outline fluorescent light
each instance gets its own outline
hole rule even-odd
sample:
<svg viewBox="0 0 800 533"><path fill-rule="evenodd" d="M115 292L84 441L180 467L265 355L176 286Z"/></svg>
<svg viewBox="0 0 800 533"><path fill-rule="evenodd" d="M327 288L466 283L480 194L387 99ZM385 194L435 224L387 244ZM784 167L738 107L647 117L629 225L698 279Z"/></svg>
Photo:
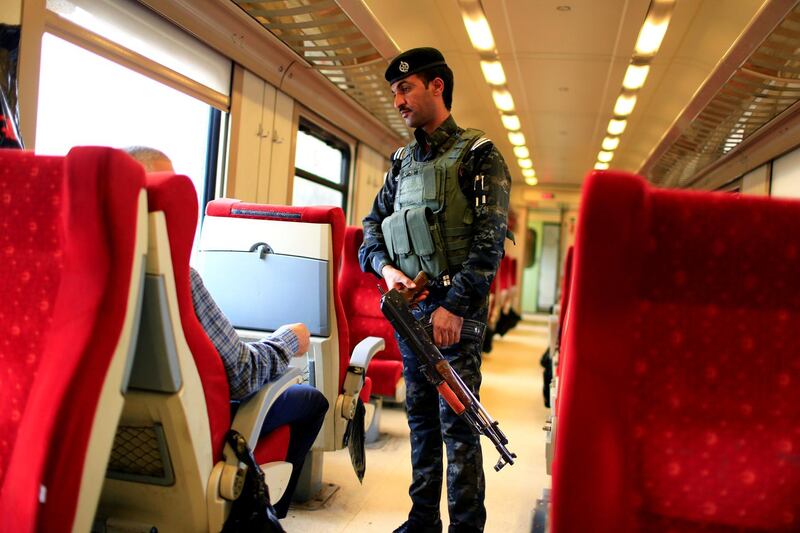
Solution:
<svg viewBox="0 0 800 533"><path fill-rule="evenodd" d="M518 159L518 163L521 168L525 169L532 168L532 163L531 159L527 158L523 159Z"/></svg>
<svg viewBox="0 0 800 533"><path fill-rule="evenodd" d="M494 102L497 108L502 111L514 111L514 104L513 99L511 94L508 90L504 89L499 90L495 89L497 90L493 90L492 94Z"/></svg>
<svg viewBox="0 0 800 533"><path fill-rule="evenodd" d="M501 115L501 120L504 126L507 130L514 131L521 129L520 121L517 115L507 115L503 114L505 115Z"/></svg>
<svg viewBox="0 0 800 533"><path fill-rule="evenodd" d="M609 122L608 128L607 130L609 134L613 136L617 136L623 133L626 127L627 121L623 119L624 120L611 119Z"/></svg>
<svg viewBox="0 0 800 533"><path fill-rule="evenodd" d="M490 27L482 11L476 9L469 12L462 10L462 18L467 32L474 48L480 51L493 51L496 47Z"/></svg>
<svg viewBox="0 0 800 533"><path fill-rule="evenodd" d="M606 163L610 162L613 158L614 155L613 152L605 151L600 151L597 156L597 160L601 162Z"/></svg>
<svg viewBox="0 0 800 533"><path fill-rule="evenodd" d="M644 65L638 66L632 64L628 66L623 82L623 88L630 90L640 89L644 84L650 68L650 65Z"/></svg>
<svg viewBox="0 0 800 533"><path fill-rule="evenodd" d="M658 18L648 16L641 29L635 47L635 54L646 56L654 55L659 49L668 27L670 20L670 16Z"/></svg>
<svg viewBox="0 0 800 533"><path fill-rule="evenodd" d="M609 164L607 163L602 162L598 162L594 164L594 169L599 170L605 170L609 168Z"/></svg>
<svg viewBox="0 0 800 533"><path fill-rule="evenodd" d="M529 169L522 169L522 173L524 177L529 178L535 177L535 170L531 168Z"/></svg>
<svg viewBox="0 0 800 533"><path fill-rule="evenodd" d="M506 82L506 77L502 65L499 61L488 61L482 60L480 63L484 77L488 84L493 85L504 85Z"/></svg>
<svg viewBox="0 0 800 533"><path fill-rule="evenodd" d="M632 95L620 94L616 102L614 109L614 114L617 116L627 116L631 113L635 106L637 98L636 95Z"/></svg>
<svg viewBox="0 0 800 533"><path fill-rule="evenodd" d="M523 159L528 158L530 157L530 153L527 147L523 146L515 146L513 150L516 157L519 158Z"/></svg>
<svg viewBox="0 0 800 533"><path fill-rule="evenodd" d="M602 142L602 149L608 151L614 150L618 147L620 140L618 137L605 137Z"/></svg>
<svg viewBox="0 0 800 533"><path fill-rule="evenodd" d="M526 177L525 179L525 183L530 186L536 186L538 183L538 179L535 177Z"/></svg>
<svg viewBox="0 0 800 533"><path fill-rule="evenodd" d="M526 143L525 138L523 133L519 132L508 132L508 138L512 145L517 146L524 146Z"/></svg>

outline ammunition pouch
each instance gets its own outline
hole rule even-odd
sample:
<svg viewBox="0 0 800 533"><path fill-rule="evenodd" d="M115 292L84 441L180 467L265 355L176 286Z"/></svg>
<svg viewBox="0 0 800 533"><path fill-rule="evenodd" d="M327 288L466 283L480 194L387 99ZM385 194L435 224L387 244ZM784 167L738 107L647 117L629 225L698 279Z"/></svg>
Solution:
<svg viewBox="0 0 800 533"><path fill-rule="evenodd" d="M412 279L421 271L425 272L431 280L436 280L447 272L447 261L444 251L444 244L440 227L431 209L425 206L403 208L388 217L382 222L381 228L389 255L395 265L404 273Z"/></svg>

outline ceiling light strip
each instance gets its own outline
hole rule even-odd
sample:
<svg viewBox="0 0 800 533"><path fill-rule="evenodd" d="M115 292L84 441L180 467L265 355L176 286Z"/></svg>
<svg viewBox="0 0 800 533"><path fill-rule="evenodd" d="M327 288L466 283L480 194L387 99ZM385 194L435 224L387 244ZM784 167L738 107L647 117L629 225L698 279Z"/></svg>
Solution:
<svg viewBox="0 0 800 533"><path fill-rule="evenodd" d="M508 139L514 147L514 154L527 184L532 186L538 183L530 156L530 150L524 145L526 144L519 117L516 113L514 99L507 85L507 79L502 64L499 59L491 29L482 6L479 0L458 0L462 15L462 19L469 38L480 59L480 67L487 84L491 87L493 101L500 114L500 118L504 128L508 131Z"/></svg>
<svg viewBox="0 0 800 533"><path fill-rule="evenodd" d="M634 48L634 52L624 77L621 90L613 109L613 116L609 122L607 129L607 135L603 140L594 168L600 170L609 169L609 162L613 159L614 151L619 147L620 137L624 132L627 125L627 117L631 115L637 103L637 93L644 85L650 70L650 64L660 48L667 31L675 5L676 0L651 0L648 12L641 28Z"/></svg>

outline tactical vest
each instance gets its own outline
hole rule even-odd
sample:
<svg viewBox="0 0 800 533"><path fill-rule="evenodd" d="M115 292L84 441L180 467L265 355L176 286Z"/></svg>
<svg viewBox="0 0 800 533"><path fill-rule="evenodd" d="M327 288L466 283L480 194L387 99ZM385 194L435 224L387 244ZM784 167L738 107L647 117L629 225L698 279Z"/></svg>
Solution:
<svg viewBox="0 0 800 533"><path fill-rule="evenodd" d="M415 161L413 156L417 143L413 141L397 152L394 159L401 159L397 180L393 214L383 220L382 231L389 254L394 264L412 279L421 271L425 272L431 280L441 281L444 285L449 285L451 272L457 271L468 256L473 234L473 208L463 193L459 181L459 169L464 158L483 133L478 130L468 129L448 139L441 155L433 160L422 162Z"/></svg>

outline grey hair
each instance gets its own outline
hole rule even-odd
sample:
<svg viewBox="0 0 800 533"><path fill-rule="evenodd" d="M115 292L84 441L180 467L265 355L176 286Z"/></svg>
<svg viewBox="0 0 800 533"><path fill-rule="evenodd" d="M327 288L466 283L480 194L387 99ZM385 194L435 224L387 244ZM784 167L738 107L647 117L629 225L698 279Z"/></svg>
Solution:
<svg viewBox="0 0 800 533"><path fill-rule="evenodd" d="M131 146L123 148L123 150L140 163L147 172L153 172L155 169L155 162L162 161L171 162L168 156L161 151L151 147L143 146Z"/></svg>

